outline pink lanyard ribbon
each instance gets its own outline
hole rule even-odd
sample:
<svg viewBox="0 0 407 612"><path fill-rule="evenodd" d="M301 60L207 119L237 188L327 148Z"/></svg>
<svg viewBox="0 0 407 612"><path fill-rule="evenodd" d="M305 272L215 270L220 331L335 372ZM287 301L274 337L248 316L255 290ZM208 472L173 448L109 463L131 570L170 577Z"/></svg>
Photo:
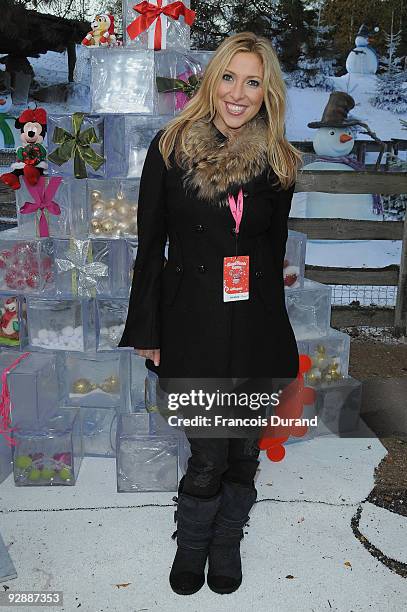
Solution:
<svg viewBox="0 0 407 612"><path fill-rule="evenodd" d="M240 188L237 199L237 202L233 195L229 194L228 197L229 206L236 223L235 231L236 235L239 233L239 228L243 213L243 190L244 189Z"/></svg>
<svg viewBox="0 0 407 612"><path fill-rule="evenodd" d="M16 446L17 444L15 440L8 435L10 433L16 429L11 427L11 403L7 378L8 373L12 370L25 358L32 353L26 352L15 360L14 362L4 369L1 375L1 381L2 385L0 399L0 433L4 438L8 446Z"/></svg>

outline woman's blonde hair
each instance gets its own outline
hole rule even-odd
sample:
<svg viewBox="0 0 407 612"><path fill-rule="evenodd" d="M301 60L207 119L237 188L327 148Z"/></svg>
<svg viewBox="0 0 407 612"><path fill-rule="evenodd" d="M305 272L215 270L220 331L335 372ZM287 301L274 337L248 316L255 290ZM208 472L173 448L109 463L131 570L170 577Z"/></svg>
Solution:
<svg viewBox="0 0 407 612"><path fill-rule="evenodd" d="M286 89L277 55L271 44L266 38L258 36L250 32L244 32L230 36L222 42L206 68L202 82L196 94L176 117L168 123L161 138L159 147L167 168L170 167L169 157L175 150L175 159L179 164L182 153L188 157L193 157L194 152L187 149L185 134L189 125L200 119L206 119L208 123L214 119L216 113L215 100L215 94L226 69L235 54L241 52L249 52L257 54L262 61L264 73L263 79L265 118L268 125L269 138L268 155L269 163L278 177L282 187L286 189L295 182L298 167L302 160L300 151L290 144L285 136Z"/></svg>

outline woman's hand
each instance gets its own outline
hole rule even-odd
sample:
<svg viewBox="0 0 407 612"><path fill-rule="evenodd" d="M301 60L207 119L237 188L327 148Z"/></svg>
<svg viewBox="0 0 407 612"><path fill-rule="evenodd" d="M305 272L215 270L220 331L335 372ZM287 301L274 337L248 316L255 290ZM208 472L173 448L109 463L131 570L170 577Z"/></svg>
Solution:
<svg viewBox="0 0 407 612"><path fill-rule="evenodd" d="M149 359L153 361L155 366L159 366L160 360L160 350L159 348L157 349L135 349L136 353L142 357Z"/></svg>

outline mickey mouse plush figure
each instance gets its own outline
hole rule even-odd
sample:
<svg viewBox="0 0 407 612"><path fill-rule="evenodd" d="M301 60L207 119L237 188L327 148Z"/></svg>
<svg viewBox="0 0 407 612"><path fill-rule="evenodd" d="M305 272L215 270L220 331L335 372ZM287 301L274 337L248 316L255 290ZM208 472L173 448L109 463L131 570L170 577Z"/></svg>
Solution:
<svg viewBox="0 0 407 612"><path fill-rule="evenodd" d="M45 109L41 108L24 110L15 123L15 127L21 131L20 137L23 145L18 148L16 153L17 161L11 165L11 172L0 175L0 181L15 190L21 188L19 176L24 176L27 181L30 185L36 185L40 176L43 175L48 166L46 159L47 154L46 150L42 144L47 130L47 117Z"/></svg>

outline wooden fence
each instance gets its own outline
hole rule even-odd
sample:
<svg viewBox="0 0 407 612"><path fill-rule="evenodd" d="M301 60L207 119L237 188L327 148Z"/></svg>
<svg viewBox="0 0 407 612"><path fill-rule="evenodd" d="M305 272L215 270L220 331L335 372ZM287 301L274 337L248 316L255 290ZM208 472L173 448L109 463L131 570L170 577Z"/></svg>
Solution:
<svg viewBox="0 0 407 612"><path fill-rule="evenodd" d="M400 265L392 265L382 268L351 268L316 266L306 265L306 277L319 282L334 285L377 285L397 286L396 307L337 306L333 304L331 324L335 327L364 326L393 327L396 338L407 334L407 213L404 221L377 221L324 218L319 219L309 218L289 218L289 228L306 234L309 239L344 240L402 240L402 248ZM347 171L313 171L303 170L299 173L295 192L321 192L351 194L379 193L385 195L407 193L407 173L403 172Z"/></svg>

